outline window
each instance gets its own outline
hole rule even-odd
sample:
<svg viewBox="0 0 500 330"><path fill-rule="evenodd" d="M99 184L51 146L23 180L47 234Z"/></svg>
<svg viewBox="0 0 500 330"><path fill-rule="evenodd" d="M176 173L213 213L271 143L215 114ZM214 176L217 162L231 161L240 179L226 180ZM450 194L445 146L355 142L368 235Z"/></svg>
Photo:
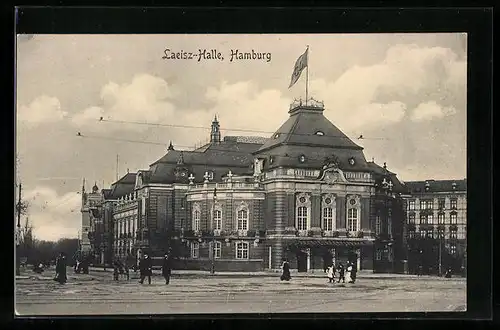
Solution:
<svg viewBox="0 0 500 330"><path fill-rule="evenodd" d="M306 159L305 155L301 155L300 157L299 155L299 161L300 163L304 163L306 160Z"/></svg>
<svg viewBox="0 0 500 330"><path fill-rule="evenodd" d="M415 214L409 214L409 223L411 224L415 224Z"/></svg>
<svg viewBox="0 0 500 330"><path fill-rule="evenodd" d="M429 238L433 238L433 230L427 230L426 233L426 237Z"/></svg>
<svg viewBox="0 0 500 330"><path fill-rule="evenodd" d="M354 208L350 208L348 211L348 231L353 232L358 230L358 210Z"/></svg>
<svg viewBox="0 0 500 330"><path fill-rule="evenodd" d="M216 241L214 247L214 252L213 250L214 256L214 258L219 259L217 258L221 258L221 242Z"/></svg>
<svg viewBox="0 0 500 330"><path fill-rule="evenodd" d="M455 230L451 230L450 233L450 239L457 239L457 231Z"/></svg>
<svg viewBox="0 0 500 330"><path fill-rule="evenodd" d="M450 208L454 210L458 209L457 208L457 199L455 198L451 199L450 200Z"/></svg>
<svg viewBox="0 0 500 330"><path fill-rule="evenodd" d="M424 210L426 206L425 200L420 200L420 210Z"/></svg>
<svg viewBox="0 0 500 330"><path fill-rule="evenodd" d="M420 231L420 237L423 238L427 235L426 234L424 230L422 228Z"/></svg>
<svg viewBox="0 0 500 330"><path fill-rule="evenodd" d="M456 250L456 246L455 244L451 244L450 247L450 253L453 255L455 255L457 251Z"/></svg>
<svg viewBox="0 0 500 330"><path fill-rule="evenodd" d="M382 251L379 249L377 249L376 252L376 260L381 260L382 255Z"/></svg>
<svg viewBox="0 0 500 330"><path fill-rule="evenodd" d="M415 200L409 200L409 210L415 210Z"/></svg>
<svg viewBox="0 0 500 330"><path fill-rule="evenodd" d="M440 209L444 209L445 207L445 199L442 199L442 198L438 200L438 208Z"/></svg>
<svg viewBox="0 0 500 330"><path fill-rule="evenodd" d="M191 258L198 258L199 256L199 243L197 242L192 242L191 245Z"/></svg>
<svg viewBox="0 0 500 330"><path fill-rule="evenodd" d="M375 233L376 235L380 235L381 229L381 220L380 215L378 215L376 216L375 227Z"/></svg>
<svg viewBox="0 0 500 330"><path fill-rule="evenodd" d="M431 199L429 200L420 200L420 209L423 210L429 209L433 209L433 200Z"/></svg>
<svg viewBox="0 0 500 330"><path fill-rule="evenodd" d="M389 218L387 220L387 232L390 238L391 236L392 238L392 220L393 219Z"/></svg>
<svg viewBox="0 0 500 330"><path fill-rule="evenodd" d="M453 224L457 224L457 215L456 213L452 213L451 215L450 213L450 222L453 226Z"/></svg>
<svg viewBox="0 0 500 330"><path fill-rule="evenodd" d="M320 131L316 131L316 133L315 134L319 136L324 136L324 132Z"/></svg>
<svg viewBox="0 0 500 330"><path fill-rule="evenodd" d="M237 242L236 245L236 259L248 259L249 257L249 243L245 242Z"/></svg>
<svg viewBox="0 0 500 330"><path fill-rule="evenodd" d="M409 238L415 238L415 231L413 230L409 230Z"/></svg>
<svg viewBox="0 0 500 330"><path fill-rule="evenodd" d="M428 214L427 217L427 223L429 224L433 224L434 222L433 218L433 214Z"/></svg>
<svg viewBox="0 0 500 330"><path fill-rule="evenodd" d="M425 215L420 215L420 224L427 224L427 216Z"/></svg>
<svg viewBox="0 0 500 330"><path fill-rule="evenodd" d="M307 219L308 211L306 206L299 206L297 210L297 230L307 230Z"/></svg>
<svg viewBox="0 0 500 330"><path fill-rule="evenodd" d="M276 139L280 137L280 133L276 133L274 136L274 139Z"/></svg>
<svg viewBox="0 0 500 330"><path fill-rule="evenodd" d="M332 207L328 206L323 208L323 229L326 231L333 231L333 211Z"/></svg>
<svg viewBox="0 0 500 330"><path fill-rule="evenodd" d="M246 209L239 209L237 213L237 230L248 230L248 210Z"/></svg>
<svg viewBox="0 0 500 330"><path fill-rule="evenodd" d="M444 235L444 231L443 229L439 229L438 232L438 238L443 239L444 239L445 233Z"/></svg>
<svg viewBox="0 0 500 330"><path fill-rule="evenodd" d="M213 229L216 230L221 230L222 226L222 211L217 209L215 209L213 215Z"/></svg>
<svg viewBox="0 0 500 330"><path fill-rule="evenodd" d="M201 213L199 209L195 209L193 212L193 231L199 231L200 229L200 219Z"/></svg>
<svg viewBox="0 0 500 330"><path fill-rule="evenodd" d="M438 216L438 224L441 225L445 223L445 214L443 213L439 213Z"/></svg>

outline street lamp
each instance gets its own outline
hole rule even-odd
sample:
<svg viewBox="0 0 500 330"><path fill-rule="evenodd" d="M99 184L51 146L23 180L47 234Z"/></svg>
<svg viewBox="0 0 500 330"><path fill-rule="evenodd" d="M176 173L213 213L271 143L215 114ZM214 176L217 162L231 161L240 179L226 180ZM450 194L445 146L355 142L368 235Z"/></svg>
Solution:
<svg viewBox="0 0 500 330"><path fill-rule="evenodd" d="M215 245L216 241L215 238L215 234L216 233L212 232L212 251L211 266L211 274L214 274L215 272ZM217 198L217 189L215 186L213 196L212 219L212 227L214 227L214 225L213 221L215 218L215 205ZM214 228L212 228L212 230L213 232Z"/></svg>

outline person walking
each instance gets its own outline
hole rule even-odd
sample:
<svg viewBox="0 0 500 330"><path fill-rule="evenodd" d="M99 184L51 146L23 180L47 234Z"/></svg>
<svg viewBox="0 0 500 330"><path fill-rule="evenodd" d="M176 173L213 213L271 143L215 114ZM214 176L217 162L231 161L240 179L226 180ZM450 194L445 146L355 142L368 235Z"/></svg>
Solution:
<svg viewBox="0 0 500 330"><path fill-rule="evenodd" d="M357 272L357 265L353 263L351 263L351 270L350 274L351 280L349 283L353 283L354 284L356 280Z"/></svg>
<svg viewBox="0 0 500 330"><path fill-rule="evenodd" d="M169 249L169 252L165 254L163 261L162 268L162 274L165 279L167 285L169 284L171 275L171 267L172 269L171 260L171 252Z"/></svg>
<svg viewBox="0 0 500 330"><path fill-rule="evenodd" d="M288 281L291 279L290 271L290 267L288 262L286 258L283 258L282 270L282 274L280 278L282 282L283 280Z"/></svg>
<svg viewBox="0 0 500 330"><path fill-rule="evenodd" d="M67 262L66 258L63 252L62 251L56 261L56 277L53 279L61 284L63 284L67 282L67 273L66 275Z"/></svg>
<svg viewBox="0 0 500 330"><path fill-rule="evenodd" d="M330 265L327 269L326 271L328 279L329 279L329 283L335 283L334 276L334 266L332 265Z"/></svg>
<svg viewBox="0 0 500 330"><path fill-rule="evenodd" d="M144 257L140 262L139 264L140 272L140 279L139 283L142 284L147 276L148 278L148 284L151 284L152 266L152 262L148 254L146 253L145 252Z"/></svg>
<svg viewBox="0 0 500 330"><path fill-rule="evenodd" d="M339 263L338 269L339 273L339 278L337 282L337 284L338 282L339 284L342 279L342 283L345 283L345 271L344 267L342 263Z"/></svg>

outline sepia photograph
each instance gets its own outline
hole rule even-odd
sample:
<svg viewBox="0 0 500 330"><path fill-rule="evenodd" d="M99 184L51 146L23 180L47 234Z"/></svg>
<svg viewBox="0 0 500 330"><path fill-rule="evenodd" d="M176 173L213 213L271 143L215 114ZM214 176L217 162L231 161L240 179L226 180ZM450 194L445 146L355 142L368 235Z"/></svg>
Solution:
<svg viewBox="0 0 500 330"><path fill-rule="evenodd" d="M15 312L17 316L68 315L304 313L425 312L464 312L467 308L467 33L353 33L333 34L16 34L15 212Z"/></svg>

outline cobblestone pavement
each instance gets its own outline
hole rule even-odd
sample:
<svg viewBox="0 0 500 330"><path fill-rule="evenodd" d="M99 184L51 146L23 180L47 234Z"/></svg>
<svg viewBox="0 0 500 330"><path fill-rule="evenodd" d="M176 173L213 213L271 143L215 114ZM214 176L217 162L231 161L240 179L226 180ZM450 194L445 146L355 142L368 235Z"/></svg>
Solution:
<svg viewBox="0 0 500 330"><path fill-rule="evenodd" d="M328 284L326 278L316 277L297 277L288 282L280 282L278 276L274 277L221 278L208 276L192 278L181 276L173 277L170 284L166 286L161 276L154 276L151 285L138 283L137 274L132 274L129 281L123 279L118 282L113 281L109 273L97 272L89 275L69 274L68 283L61 285L52 280L54 273L50 271L43 275L27 275L19 277L16 281L16 310L19 315L36 315L113 314L158 314L181 313L289 313L312 312L347 312L464 311L466 304L466 280L462 278L452 279L423 277L419 278L401 278L395 279L358 277L356 284Z"/></svg>

